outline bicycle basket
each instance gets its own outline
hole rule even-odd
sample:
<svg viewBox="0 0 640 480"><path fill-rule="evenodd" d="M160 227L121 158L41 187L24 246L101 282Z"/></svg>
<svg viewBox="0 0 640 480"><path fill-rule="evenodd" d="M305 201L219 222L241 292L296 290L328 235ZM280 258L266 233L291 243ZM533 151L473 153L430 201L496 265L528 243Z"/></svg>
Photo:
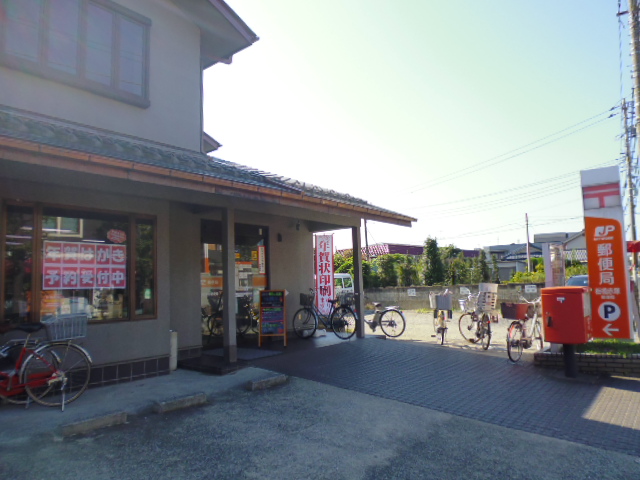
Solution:
<svg viewBox="0 0 640 480"><path fill-rule="evenodd" d="M478 297L477 304L477 310L480 312L487 312L495 310L496 306L497 298L497 293L492 292L488 292L480 292Z"/></svg>
<svg viewBox="0 0 640 480"><path fill-rule="evenodd" d="M337 298L340 305L345 305L349 306L354 304L354 294L350 293L340 293Z"/></svg>
<svg viewBox="0 0 640 480"><path fill-rule="evenodd" d="M451 295L446 294L448 295L437 295L435 296L436 302L436 308L439 310L452 310L452 300Z"/></svg>
<svg viewBox="0 0 640 480"><path fill-rule="evenodd" d="M517 303L508 303L504 302L500 304L502 317L508 319L517 319L522 320L528 316L529 304Z"/></svg>
<svg viewBox="0 0 640 480"><path fill-rule="evenodd" d="M436 296L435 292L429 292L429 300L430 308L432 309L436 309Z"/></svg>
<svg viewBox="0 0 640 480"><path fill-rule="evenodd" d="M300 296L300 304L301 306L310 307L313 305L315 295L313 294L307 294L301 293Z"/></svg>
<svg viewBox="0 0 640 480"><path fill-rule="evenodd" d="M45 326L49 341L55 341L77 339L86 337L88 318L87 314L62 314L64 315L52 316L46 318L41 321Z"/></svg>

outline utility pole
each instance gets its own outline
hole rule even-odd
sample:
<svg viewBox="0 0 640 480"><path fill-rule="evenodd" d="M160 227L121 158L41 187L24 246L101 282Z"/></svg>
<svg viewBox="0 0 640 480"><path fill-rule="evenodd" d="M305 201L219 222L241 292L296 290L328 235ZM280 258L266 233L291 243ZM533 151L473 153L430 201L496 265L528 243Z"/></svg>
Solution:
<svg viewBox="0 0 640 480"><path fill-rule="evenodd" d="M526 227L526 245L527 267L527 272L531 272L531 260L530 253L529 234L528 215L529 214L525 213Z"/></svg>
<svg viewBox="0 0 640 480"><path fill-rule="evenodd" d="M635 205L635 191L634 193L635 184L632 167L632 153L630 149L628 115L627 104L626 99L623 99L622 106L624 121L624 129L625 153L627 172L627 183L629 203L631 238L634 242L636 239ZM633 271L636 272L637 264L637 253L634 252L632 256L633 262Z"/></svg>
<svg viewBox="0 0 640 480"><path fill-rule="evenodd" d="M636 142L638 150L637 158L640 158L640 144L637 140L640 125L638 123L640 108L640 58L638 32L638 7L637 0L628 0L629 12L629 24L631 40L631 52L633 68L634 99L636 116L635 123ZM636 240L635 213L634 197L630 195L631 236L632 240ZM633 194L633 189L634 185L631 167L630 168L631 156L630 153L627 157L628 165L628 180L630 193ZM625 123L625 137L627 140L626 107L626 103L624 103ZM636 255L634 255L634 267L637 267Z"/></svg>

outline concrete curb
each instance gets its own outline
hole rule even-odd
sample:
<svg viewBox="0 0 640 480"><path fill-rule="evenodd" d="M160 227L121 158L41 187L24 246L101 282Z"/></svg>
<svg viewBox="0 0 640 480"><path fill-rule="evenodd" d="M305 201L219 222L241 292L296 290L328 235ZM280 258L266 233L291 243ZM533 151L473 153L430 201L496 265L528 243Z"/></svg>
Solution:
<svg viewBox="0 0 640 480"><path fill-rule="evenodd" d="M252 391L263 390L277 386L287 383L289 379L287 375L282 374L262 379L253 381L249 381L246 386L247 390Z"/></svg>
<svg viewBox="0 0 640 480"><path fill-rule="evenodd" d="M153 411L157 413L164 413L176 410L190 407L203 405L207 403L207 398L206 394L201 392L196 394L161 402L156 402L153 407Z"/></svg>
<svg viewBox="0 0 640 480"><path fill-rule="evenodd" d="M85 434L97 429L109 427L111 426L125 424L127 421L127 412L118 412L115 413L89 419L61 426L60 433L64 437L80 434Z"/></svg>

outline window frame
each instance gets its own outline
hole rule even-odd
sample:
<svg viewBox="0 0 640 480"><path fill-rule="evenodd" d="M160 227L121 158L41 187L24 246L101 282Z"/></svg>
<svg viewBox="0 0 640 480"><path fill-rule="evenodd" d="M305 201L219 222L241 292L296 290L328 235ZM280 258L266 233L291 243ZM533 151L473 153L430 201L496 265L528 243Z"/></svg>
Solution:
<svg viewBox="0 0 640 480"><path fill-rule="evenodd" d="M33 61L17 57L6 52L5 47L4 35L0 34L0 64L4 66L88 91L109 98L142 108L150 107L149 90L150 28L152 24L150 19L113 2L109 0L79 0L79 20L77 42L76 60L77 72L73 74L48 66L46 57L50 35L49 20L50 0L42 0L38 41L38 61ZM107 9L114 17L113 22L114 30L111 48L111 85L106 85L86 78L86 50L82 47L86 42L88 16L87 15L89 3ZM121 18L141 26L143 30L142 75L142 93L138 95L118 88L120 77L120 65L122 36L120 30ZM0 7L6 12L7 0L0 0ZM0 14L0 31L6 28Z"/></svg>
<svg viewBox="0 0 640 480"><path fill-rule="evenodd" d="M38 322L41 316L42 302L42 284L43 250L44 242L42 231L43 210L49 208L67 209L74 212L91 214L92 213L120 216L127 219L128 224L127 261L127 285L126 289L128 294L127 316L102 320L90 320L90 323L103 324L154 319L158 319L158 307L157 234L157 216L151 215L92 208L35 202L27 203L3 202L2 207L2 221L0 225L0 285L4 285L4 274L6 225L8 209L13 206L31 208L33 213L34 228L32 241L33 245L32 260L31 310L28 316L30 322ZM136 314L135 303L135 270L138 259L136 250L137 234L137 226L139 222L150 223L153 229L152 267L153 271L153 314ZM0 323L7 322L5 311L4 286L0 290Z"/></svg>

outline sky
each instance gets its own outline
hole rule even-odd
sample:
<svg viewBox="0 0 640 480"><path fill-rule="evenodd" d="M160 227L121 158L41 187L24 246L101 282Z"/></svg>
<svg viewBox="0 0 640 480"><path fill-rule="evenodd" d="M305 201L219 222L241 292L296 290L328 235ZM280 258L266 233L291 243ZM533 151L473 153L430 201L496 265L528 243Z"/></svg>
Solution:
<svg viewBox="0 0 640 480"><path fill-rule="evenodd" d="M617 17L618 0L459 1L389 0L225 0L261 40L234 56L231 65L217 64L206 71L204 78L204 130L222 144L216 157L352 195L374 205L416 218L412 228L367 221L367 242L423 245L427 238L436 238L439 246L453 245L465 249L527 241L527 226L531 242L536 234L580 231L584 227L579 171L619 164L623 156L621 100L631 98L628 16ZM350 229L334 233L335 248L352 248Z"/></svg>

